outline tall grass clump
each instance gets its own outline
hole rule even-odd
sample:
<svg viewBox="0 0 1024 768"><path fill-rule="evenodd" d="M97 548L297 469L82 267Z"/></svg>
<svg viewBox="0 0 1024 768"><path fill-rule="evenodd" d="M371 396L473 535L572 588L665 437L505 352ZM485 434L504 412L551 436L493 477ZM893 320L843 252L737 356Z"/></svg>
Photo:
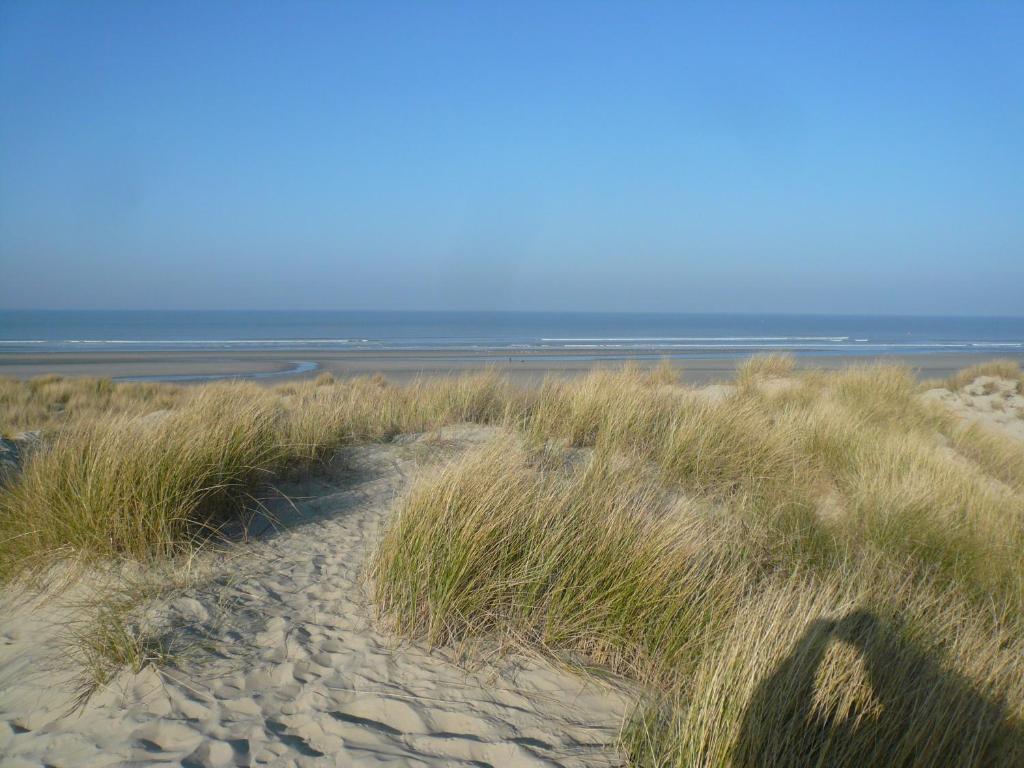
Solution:
<svg viewBox="0 0 1024 768"><path fill-rule="evenodd" d="M48 446L32 454L12 484L0 493L0 534L3 576L25 567L46 567L54 556L151 558L169 556L187 546L192 538L217 527L225 513L243 502L254 486L265 481L286 457L278 441L276 408L261 389L234 385L195 390L184 408L150 418L122 416L84 421L59 432Z"/></svg>
<svg viewBox="0 0 1024 768"><path fill-rule="evenodd" d="M951 439L953 448L963 456L975 462L989 475L1019 492L1024 492L1024 445L1021 441L999 433L978 423L970 423L945 431Z"/></svg>
<svg viewBox="0 0 1024 768"><path fill-rule="evenodd" d="M435 643L447 643L495 632L509 632L552 651L570 651L645 680L690 669L696 644L721 621L742 591L745 576L727 545L715 546L704 522L686 501L669 495L647 480L638 465L595 453L574 466L541 460L504 441L482 449L415 488L384 537L371 566L377 601L399 632L423 636Z"/></svg>
<svg viewBox="0 0 1024 768"><path fill-rule="evenodd" d="M786 541L812 550L823 545L813 513L820 480L811 461L801 452L794 425L750 393L739 392L723 399L710 399L698 390L652 388L640 373L628 371L622 373L596 372L576 382L546 382L528 419L527 431L535 442L556 439L572 445L632 456L659 469L665 481L715 504L727 503L761 532L765 521L796 536Z"/></svg>
<svg viewBox="0 0 1024 768"><path fill-rule="evenodd" d="M632 765L668 768L699 766L834 766L854 768L866 765L942 766L1015 766L1024 758L1024 687L1020 674L1021 635L993 625L955 595L920 584L892 582L866 583L878 571L862 565L859 572L838 572L823 578L799 574L766 583L732 613L729 625L720 638L711 638L696 671L684 685L651 696L626 728L623 747Z"/></svg>
<svg viewBox="0 0 1024 768"><path fill-rule="evenodd" d="M902 557L880 547L847 552L827 569L802 560L798 549L766 570L753 543L760 536L748 523L667 492L657 474L631 460L597 451L552 458L510 448L507 441L469 456L417 484L384 537L371 566L376 601L397 631L443 644L493 634L554 652L569 651L646 683L648 692L624 735L623 750L634 766L741 765L1017 765L1021 757L1024 680L1020 674L1021 625L996 604L982 605L965 591L970 579L936 580L927 570L905 569Z"/></svg>
<svg viewBox="0 0 1024 768"><path fill-rule="evenodd" d="M1018 382L1018 390L1024 383L1024 376L1017 361L1010 359L998 359L989 361L960 370L945 381L946 388L955 392L973 383L977 378L985 376L1005 379Z"/></svg>
<svg viewBox="0 0 1024 768"><path fill-rule="evenodd" d="M738 386L745 388L767 379L782 378L792 375L795 365L795 359L792 354L782 353L770 353L750 356L737 366L736 381Z"/></svg>
<svg viewBox="0 0 1024 768"><path fill-rule="evenodd" d="M550 649L577 652L646 683L647 695L622 744L631 763L646 766L741 765L1019 765L1022 755L1024 612L1024 479L1016 447L993 435L964 431L945 441L955 423L949 414L922 401L910 371L897 366L873 366L789 376L786 366L754 362L733 394L711 397L677 387L653 387L634 371L596 373L574 382L547 382L519 422L533 447L563 446L578 464L569 469L493 448L418 484L385 536L372 567L377 602L398 631L442 643L491 634ZM686 499L666 508L664 498Z"/></svg>
<svg viewBox="0 0 1024 768"><path fill-rule="evenodd" d="M563 440L574 446L593 446L598 439L621 448L639 450L659 443L670 426L684 389L669 387L654 387L649 376L635 367L618 371L597 370L577 380L546 380L537 394L532 408L524 411L526 431L537 441L552 439Z"/></svg>
<svg viewBox="0 0 1024 768"><path fill-rule="evenodd" d="M186 394L186 389L175 385L156 383L114 383L110 379L82 378L68 378L50 375L24 381L0 376L0 437L27 430L51 430L93 418L127 414L136 415L175 407Z"/></svg>

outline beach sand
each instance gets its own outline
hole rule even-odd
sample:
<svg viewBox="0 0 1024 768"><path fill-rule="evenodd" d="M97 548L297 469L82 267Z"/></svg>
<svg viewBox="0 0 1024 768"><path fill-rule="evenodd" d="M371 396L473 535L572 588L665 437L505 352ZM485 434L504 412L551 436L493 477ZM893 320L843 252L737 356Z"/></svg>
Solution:
<svg viewBox="0 0 1024 768"><path fill-rule="evenodd" d="M436 648L398 640L374 614L364 568L385 523L415 479L498 435L497 428L462 424L427 435L404 435L388 443L347 448L322 472L283 484L267 506L279 524L228 550L199 556L195 581L156 600L148 613L169 649L187 649L168 665L123 673L72 714L77 666L67 653L67 629L74 628L85 580L68 592L42 598L10 588L0 592L0 755L5 766L146 764L204 766L278 765L605 766L621 764L615 741L637 697L621 680L575 674L566 663L480 645L462 649ZM946 403L958 415L1024 440L1024 399L1014 382L982 376L956 393L938 387L921 396ZM710 398L721 397L732 385L718 384L702 390ZM766 383L776 389L791 379L773 379Z"/></svg>
<svg viewBox="0 0 1024 768"><path fill-rule="evenodd" d="M542 659L511 655L489 664L481 654L459 659L454 652L400 642L377 624L362 578L365 560L386 518L429 452L436 463L492 436L492 429L469 426L444 430L442 450L423 451L422 436L410 436L390 444L353 449L329 473L281 488L295 504L280 499L271 506L288 527L245 546L210 576L154 610L170 635L210 648L157 672L150 666L139 675L124 673L76 714L68 715L73 669L63 657L60 630L72 616L69 598L11 602L9 595L0 609L0 754L9 766L146 764L208 766L245 765L601 766L617 764L614 744L630 699L621 688L582 677Z"/></svg>
<svg viewBox="0 0 1024 768"><path fill-rule="evenodd" d="M931 389L923 394L923 399L940 401L965 422L978 423L984 427L1024 441L1024 392L1019 392L1019 383L992 376L981 376L956 393L944 388Z"/></svg>
<svg viewBox="0 0 1024 768"><path fill-rule="evenodd" d="M313 376L325 371L339 377L372 375L377 372L400 384L421 375L448 375L492 367L517 383L536 383L548 375L569 376L582 374L596 367L619 367L626 363L618 354L577 354L533 352L506 356L479 353L417 352L307 351L226 352L168 352L16 354L0 352L0 376L26 378L48 374L103 377L243 376L249 374L280 373L259 380L270 384L298 377L290 372L300 363L315 363L315 369L297 376ZM922 379L943 378L962 368L992 359L998 355L954 353L879 357L811 356L797 357L797 369L815 367L831 369L858 363L881 361L905 364L913 368ZM681 369L684 381L695 385L732 379L738 362L745 358L676 358L671 361ZM636 361L641 366L658 365L659 358ZM1008 356L1024 364L1024 353Z"/></svg>

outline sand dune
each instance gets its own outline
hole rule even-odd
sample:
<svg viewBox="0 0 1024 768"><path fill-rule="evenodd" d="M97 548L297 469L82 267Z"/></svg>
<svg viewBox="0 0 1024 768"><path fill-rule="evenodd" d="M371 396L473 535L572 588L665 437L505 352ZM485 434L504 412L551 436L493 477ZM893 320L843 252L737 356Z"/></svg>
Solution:
<svg viewBox="0 0 1024 768"><path fill-rule="evenodd" d="M924 399L940 400L964 421L980 423L987 427L1024 441L1024 393L1019 392L1019 382L995 376L979 376L970 384L955 392L945 388L935 388L924 393Z"/></svg>
<svg viewBox="0 0 1024 768"><path fill-rule="evenodd" d="M160 606L162 620L209 647L158 674L152 667L135 676L126 673L74 715L65 716L72 694L67 684L70 673L52 626L69 618L61 602L6 604L0 611L0 749L7 765L180 764L202 766L239 765L611 765L618 761L612 748L628 703L625 692L569 673L538 659L512 656L492 664L465 663L444 652L401 643L377 627L361 579L364 561L385 519L426 453L416 437L352 450L346 468L284 489L296 501L295 510L280 500L273 511L297 524L249 545L213 579ZM448 430L442 451L451 454L489 434L483 427Z"/></svg>
<svg viewBox="0 0 1024 768"><path fill-rule="evenodd" d="M301 401L317 419L369 401L369 408L340 423L354 435L372 435L385 443L349 443L324 469L278 486L280 493L264 501L279 524L275 529L262 520L220 553L206 551L195 558L194 568L186 580L180 565L149 559L140 578L151 583L165 570L175 579L132 604L145 606L143 635L161 640L145 653L168 653L169 660L124 671L72 712L86 643L69 641L68 631L97 616L94 594L108 599L132 574L118 573L113 584L98 581L100 574L76 574L65 593L28 596L20 585L0 591L0 761L4 765L245 765L617 766L647 743L618 739L636 696L627 683L575 674L565 665L484 645L436 649L398 639L370 604L366 565L388 520L406 498L414 480L424 478L431 503L418 507L425 520L444 520L453 499L471 500L475 491L489 492L516 464L505 465L500 440L493 464L458 464L471 483L436 485L437 477L423 477L496 437L513 440L516 433L478 425L449 426L428 434L398 435L371 419L403 402L401 392L365 381L355 401L342 399L347 384L310 382L303 393L296 388L281 389L282 402ZM872 509L856 494L883 481L879 492L885 513L901 512L888 498L924 499L937 516L960 514L943 500L971 493L982 536L962 529L949 549L989 561L999 556L1004 514L1018 512L1018 445L993 431L1024 438L1024 397L1018 379L968 373L922 395L907 371L874 368L825 379L821 373L802 378L791 373L788 361L773 358L752 361L733 384L717 384L695 391L640 373L601 376L546 391L548 409L531 411L539 435L559 437L592 425L586 420L596 412L606 433L619 436L621 449L638 429L648 429L657 446L674 446L675 455L653 450L641 457L664 472L675 466L664 462L691 445L702 446L702 456L721 472L744 473L747 442L768 452L751 458L784 479L785 487L765 485L761 474L762 494L790 492L791 466L804 467L805 456L787 451L789 444L825 434L834 439L826 447L846 447L845 473L831 476L849 484L824 498L823 529L844 533L844 520L853 502ZM954 656L958 677L932 676L929 689L953 703L942 712L966 706L967 720L944 720L926 709L907 744L931 744L931 735L946 727L954 747L971 742L959 734L969 734L971 716L990 733L1003 733L982 719L992 709L984 687L974 681L989 669L1011 669L1019 657L993 639L989 627L971 625L976 619L966 603L950 603L978 651ZM841 616L862 599L842 596L847 573L813 586L784 580L777 589L792 602L768 603L763 615L756 601L738 603L781 653L798 636L779 635L779 625L798 633L820 624L820 616ZM450 403L472 402L478 414L491 413L479 403L516 402L510 392L482 380L474 387L433 389L404 407L435 407L452 424ZM775 736L803 755L808 737L784 711L793 698L785 686L751 722L768 722L781 711L781 719L753 736L768 741ZM689 731L714 743L702 755L727 742L753 698L721 699L719 709L710 708L704 731ZM690 701L715 701L717 681L756 679L741 667L729 672L715 644L696 669L717 670L694 691ZM846 741L837 730L837 751L852 766L862 759L864 744L897 744L902 730L873 725L877 737ZM879 644L902 654L891 667L900 674L893 690L906 691L906 679L920 680L920 661L929 657L908 645ZM688 402L690 420L673 423L685 439L669 444L657 415ZM762 418L794 406L805 415L804 432L784 432L779 443L775 432L787 424ZM980 422L990 429L960 429L950 418L917 407L921 401L939 400L967 423ZM447 573L442 566L460 559L447 557L443 546L436 561L410 559L412 574ZM124 422L130 437L140 424L161 424L174 410L159 409ZM912 469L907 475L886 476L874 457L904 459ZM492 514L513 513L516 494L485 503L483 521ZM528 496L526 507L550 518L553 495ZM729 652L747 652L748 624L734 624L743 641L731 643ZM280 432L274 438L304 446L302 430ZM865 435L863 413L887 426ZM561 459L589 450L586 439L564 444L574 446ZM395 419L398 429L426 429L422 421ZM432 610L446 601L430 596L412 604L414 613L429 599ZM442 525L433 541L450 542L456 538ZM208 411L186 423L190 430L209 421ZM1009 741L1001 764L1018 765ZM742 662L762 669L784 657ZM518 626L495 634L516 643ZM622 424L614 419L647 413L647 419ZM172 433L176 446L195 432ZM908 591L905 604L914 610L917 592ZM740 610L725 600L714 603L721 610ZM1001 587L983 580L988 571L979 570L978 585ZM892 557L903 562L906 550L894 547ZM915 516L912 531L929 522ZM686 583L686 579L666 578L659 583ZM134 484L152 467L130 476ZM741 427L728 432L739 412ZM689 466L674 469L685 480ZM297 465L278 468L286 477ZM124 517L124 507L105 505ZM453 595L472 594L472 590L454 589ZM1020 718L1006 717L1010 730ZM68 455L77 462L80 446Z"/></svg>

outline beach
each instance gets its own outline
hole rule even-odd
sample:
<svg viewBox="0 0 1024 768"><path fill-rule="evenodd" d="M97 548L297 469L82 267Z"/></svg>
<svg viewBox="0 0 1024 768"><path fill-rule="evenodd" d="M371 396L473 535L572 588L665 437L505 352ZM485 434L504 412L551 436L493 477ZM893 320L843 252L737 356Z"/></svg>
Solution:
<svg viewBox="0 0 1024 768"><path fill-rule="evenodd" d="M315 376L324 371L343 378L381 373L394 382L407 382L419 376L450 375L491 369L513 381L534 384L549 376L576 376L596 368L618 368L631 360L641 367L655 367L663 359L655 354L630 358L617 351L554 352L520 351L505 355L488 352L312 350L302 350L188 351L72 352L22 353L0 352L0 376L27 378L46 375L154 380L203 380L210 376L243 377L258 373L257 381L269 384ZM1024 361L1024 352L1013 350L1003 352L935 353L907 355L817 355L796 358L797 368L838 369L855 363L892 362L909 366L920 379L945 378L960 369L998 357ZM711 357L668 358L687 383L698 384L730 380L745 356L717 356ZM298 373L294 372L304 362L313 368Z"/></svg>
<svg viewBox="0 0 1024 768"><path fill-rule="evenodd" d="M614 766L614 743L629 700L624 689L575 676L538 657L519 654L494 665L467 664L454 652L433 652L423 644L401 644L377 621L362 582L366 565L397 495L406 493L425 456L421 435L391 445L355 451L328 471L284 486L269 504L280 532L258 532L250 545L219 565L207 559L195 581L149 600L148 609L168 634L168 651L180 654L172 669L148 666L137 673L119 671L81 710L68 714L74 695L67 664L61 663L63 628L75 618L74 599L25 600L22 593L0 590L3 645L0 650L0 753L12 761L87 764L172 762L211 768L228 765L411 765L436 766L511 765ZM456 454L495 435L487 429L446 430L444 437ZM181 653L198 638L213 651Z"/></svg>
<svg viewBox="0 0 1024 768"><path fill-rule="evenodd" d="M760 765L799 765L807 753L846 768L915 755L908 765L1016 766L1024 754L1024 607L1020 555L1024 501L1024 375L1013 361L984 362L940 380L921 381L922 370L876 363L811 371L788 355L763 355L701 369L711 383L687 383L671 365L589 370L536 368L558 373L542 387L427 356L438 376L408 385L373 376L304 375L300 380L197 381L193 386L83 378L0 379L0 752L6 764L369 765L479 766ZM141 364L211 374L221 361L162 353ZM268 373L290 361L256 355L229 359ZM380 356L365 359L363 373L380 369Z"/></svg>
<svg viewBox="0 0 1024 768"><path fill-rule="evenodd" d="M994 358L1024 359L1024 319L1009 317L887 317L808 315L501 312L234 311L0 312L0 375L28 378L47 374L104 377L120 380L204 381L216 377L242 377L265 383L310 377L326 372L343 379L380 373L393 382L406 382L418 376L450 375L492 368L514 382L535 383L547 376L574 376L595 368L618 368L629 362L649 368L667 358L692 385L730 379L739 363L755 354L792 354L798 368L817 367L832 369L876 360L908 365L921 378L944 378L955 370Z"/></svg>
<svg viewBox="0 0 1024 768"><path fill-rule="evenodd" d="M866 768L1024 768L1024 3L972 3L342 3L11 0L0 5L0 768Z"/></svg>

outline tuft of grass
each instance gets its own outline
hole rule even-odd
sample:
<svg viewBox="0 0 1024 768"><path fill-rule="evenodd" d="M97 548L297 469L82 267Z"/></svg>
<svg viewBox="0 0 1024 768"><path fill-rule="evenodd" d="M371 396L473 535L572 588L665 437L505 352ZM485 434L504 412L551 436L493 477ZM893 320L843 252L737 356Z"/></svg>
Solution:
<svg viewBox="0 0 1024 768"><path fill-rule="evenodd" d="M377 603L398 631L443 644L494 634L555 653L570 652L646 683L651 697L625 734L623 747L633 764L659 766L764 764L821 765L887 764L904 754L909 765L943 764L944 755L963 765L1015 765L1020 756L1024 689L1018 658L1024 644L1019 623L989 601L987 608L965 591L972 579L957 570L939 582L928 569L907 566L903 540L892 532L866 535L860 552L847 550L822 569L799 548L773 553L768 570L756 541L783 542L790 530L755 531L756 519L708 511L692 499L670 495L648 465L598 449L574 465L535 456L504 441L469 456L416 486L381 542L370 567ZM937 551L911 553L923 564L943 557L944 541Z"/></svg>
<svg viewBox="0 0 1024 768"><path fill-rule="evenodd" d="M680 368L673 364L672 360L668 357L663 357L656 366L647 370L647 378L652 386L678 386L681 382L681 373Z"/></svg>
<svg viewBox="0 0 1024 768"><path fill-rule="evenodd" d="M729 548L709 546L706 527L692 506L659 490L635 463L596 452L575 468L537 459L502 440L471 455L417 486L385 535L370 566L377 601L399 632L424 636L434 643L447 643L496 631L509 631L551 651L570 651L641 679L656 679L691 667L695 644L719 622L721 614L707 609L739 598L745 578L730 562Z"/></svg>
<svg viewBox="0 0 1024 768"><path fill-rule="evenodd" d="M188 550L192 540L209 534L288 458L280 443L277 430L277 409L262 389L234 384L195 390L182 408L149 419L125 416L87 420L59 432L48 445L32 453L19 475L0 494L0 575L8 577L22 569L46 570L56 554L82 559L118 557L140 558L167 557Z"/></svg>
<svg viewBox="0 0 1024 768"><path fill-rule="evenodd" d="M946 433L951 438L953 446L959 453L978 463L985 472L1019 492L1024 492L1024 445L1021 441L997 432L978 423L969 423L950 430Z"/></svg>
<svg viewBox="0 0 1024 768"><path fill-rule="evenodd" d="M51 430L95 417L107 417L111 415L139 415L149 412L173 408L185 397L187 389L175 385L154 383L113 383L110 379L71 378L49 375L23 381L7 377L0 377L0 436L28 430Z"/></svg>
<svg viewBox="0 0 1024 768"><path fill-rule="evenodd" d="M955 392L971 384L979 377L988 376L1024 383L1024 376L1017 361L1010 359L998 359L989 361L960 370L945 381L945 387L951 391Z"/></svg>
<svg viewBox="0 0 1024 768"><path fill-rule="evenodd" d="M956 422L947 413L922 403L910 371L894 366L863 366L839 372L804 374L787 387L743 386L719 401L685 390L666 392L646 385L638 371L598 372L576 382L548 382L517 423L541 453L537 459L504 446L475 454L417 486L386 533L371 567L376 601L398 631L443 644L489 634L604 664L646 684L650 699L624 736L623 748L633 764L657 766L727 765L837 765L1017 765L1021 759L1024 694L1019 654L1024 644L1024 501L1016 449L994 437L965 431L951 447L941 441ZM561 444L592 452L569 470L550 455ZM685 504L664 505L682 490Z"/></svg>
<svg viewBox="0 0 1024 768"><path fill-rule="evenodd" d="M750 356L737 367L736 382L741 387L751 386L759 382L767 379L788 377L793 374L795 359L792 354L782 353L772 353L768 354L759 354Z"/></svg>
<svg viewBox="0 0 1024 768"><path fill-rule="evenodd" d="M74 709L78 709L100 690L107 686L125 670L138 674L148 667L158 668L174 663L176 656L167 639L158 633L149 631L139 622L133 605L123 601L109 600L99 606L95 613L70 629L69 638L70 651L80 670L75 692Z"/></svg>
<svg viewBox="0 0 1024 768"><path fill-rule="evenodd" d="M664 768L703 765L765 766L960 765L965 766L1018 765L1024 755L1024 731L1020 725L1024 698L1019 671L1020 635L992 626L954 595L919 585L882 580L883 587L866 581L881 574L861 563L859 573L837 573L823 579L798 574L766 584L731 613L731 622L720 638L711 638L696 671L684 684L651 697L636 714L624 733L624 749L632 765Z"/></svg>

